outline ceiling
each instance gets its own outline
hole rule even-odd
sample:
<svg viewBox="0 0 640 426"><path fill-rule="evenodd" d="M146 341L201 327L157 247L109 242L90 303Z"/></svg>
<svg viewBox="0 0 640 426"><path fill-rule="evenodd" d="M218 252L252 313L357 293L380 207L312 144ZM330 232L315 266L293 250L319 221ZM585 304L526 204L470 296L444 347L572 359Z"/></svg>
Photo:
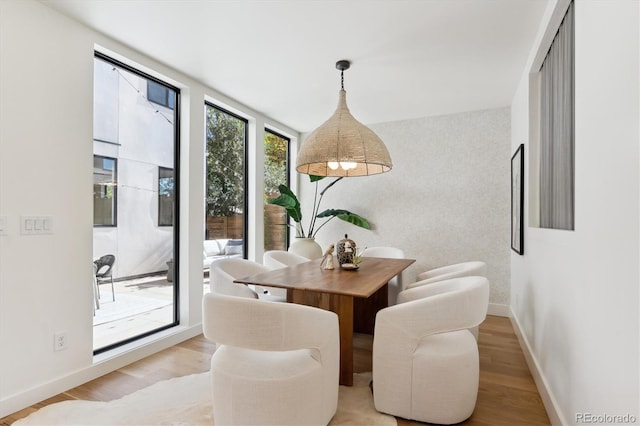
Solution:
<svg viewBox="0 0 640 426"><path fill-rule="evenodd" d="M349 107L355 117L366 124L509 106L548 0L276 0L138 0L118 1L96 0L41 0L47 5L113 38L298 131L310 131L326 120L336 107L341 76L334 63L341 59L352 60L351 68L344 73Z"/></svg>

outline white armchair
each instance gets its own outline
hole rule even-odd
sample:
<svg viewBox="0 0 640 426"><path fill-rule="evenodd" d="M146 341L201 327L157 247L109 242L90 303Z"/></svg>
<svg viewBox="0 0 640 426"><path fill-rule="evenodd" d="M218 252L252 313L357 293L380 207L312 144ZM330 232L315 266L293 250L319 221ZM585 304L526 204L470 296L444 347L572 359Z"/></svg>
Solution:
<svg viewBox="0 0 640 426"><path fill-rule="evenodd" d="M265 252L263 255L263 264L270 269L279 269L310 261L308 258L290 252L279 250L271 250ZM286 298L287 293L286 289L276 288L269 288L268 292L274 296Z"/></svg>
<svg viewBox="0 0 640 426"><path fill-rule="evenodd" d="M362 256L367 257L394 258L405 258L404 250L393 247L386 247L380 246L378 247L372 247L366 248ZM388 284L388 305L392 305L396 304L397 296L404 288L407 273L406 270L390 280Z"/></svg>
<svg viewBox="0 0 640 426"><path fill-rule="evenodd" d="M245 285L234 283L235 279L241 278L264 272L271 270L264 265L245 259L230 258L216 261L211 264L210 279L211 291L220 294L232 296L257 299L258 298L266 300L283 302L287 299L266 293L259 288L257 292Z"/></svg>
<svg viewBox="0 0 640 426"><path fill-rule="evenodd" d="M479 355L476 341L467 328L479 325L486 317L489 295L489 281L483 277L465 277L432 284L400 293L397 304L377 312L373 348L373 382L375 407L379 411L409 419L430 423L445 424L458 423L468 418L473 412L477 397L479 374Z"/></svg>
<svg viewBox="0 0 640 426"><path fill-rule="evenodd" d="M339 339L338 318L335 313L303 305L267 302L208 293L203 297L203 332L206 338L217 343L218 347L211 360L211 370L213 378L213 415L215 425L327 425L337 411L339 379Z"/></svg>
<svg viewBox="0 0 640 426"><path fill-rule="evenodd" d="M479 261L469 261L436 268L417 274L416 278L416 282L408 284L406 287L408 289L444 280L461 277L472 276L481 276L486 277L486 263Z"/></svg>
<svg viewBox="0 0 640 426"><path fill-rule="evenodd" d="M298 255L294 253L281 250L271 250L267 251L263 254L263 261L264 265L268 267L273 269L277 269L286 267L310 261L305 257Z"/></svg>

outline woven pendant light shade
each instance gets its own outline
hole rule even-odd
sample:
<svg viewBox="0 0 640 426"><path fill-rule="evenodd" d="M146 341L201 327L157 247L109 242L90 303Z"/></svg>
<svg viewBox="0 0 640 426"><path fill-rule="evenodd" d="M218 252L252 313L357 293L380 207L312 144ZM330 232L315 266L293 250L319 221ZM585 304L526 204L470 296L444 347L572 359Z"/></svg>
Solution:
<svg viewBox="0 0 640 426"><path fill-rule="evenodd" d="M382 141L374 132L358 121L352 116L346 104L346 93L343 88L339 93L338 107L332 116L323 124L312 132L303 143L297 155L296 170L301 173L320 176L362 176L378 174L391 170L392 163L388 150Z"/></svg>

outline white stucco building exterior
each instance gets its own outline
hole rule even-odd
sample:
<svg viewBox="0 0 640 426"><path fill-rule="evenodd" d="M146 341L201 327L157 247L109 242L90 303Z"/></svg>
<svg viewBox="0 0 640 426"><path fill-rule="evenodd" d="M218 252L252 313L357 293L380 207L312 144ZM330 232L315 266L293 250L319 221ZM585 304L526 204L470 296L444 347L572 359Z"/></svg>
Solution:
<svg viewBox="0 0 640 426"><path fill-rule="evenodd" d="M94 81L94 125L93 148L94 155L116 159L115 226L93 225L93 254L95 259L105 254L115 254L114 278L139 275L166 270L168 261L173 258L173 226L159 224L159 177L161 168L174 170L174 109L148 100L148 80L96 57ZM175 104L175 95L171 101Z"/></svg>

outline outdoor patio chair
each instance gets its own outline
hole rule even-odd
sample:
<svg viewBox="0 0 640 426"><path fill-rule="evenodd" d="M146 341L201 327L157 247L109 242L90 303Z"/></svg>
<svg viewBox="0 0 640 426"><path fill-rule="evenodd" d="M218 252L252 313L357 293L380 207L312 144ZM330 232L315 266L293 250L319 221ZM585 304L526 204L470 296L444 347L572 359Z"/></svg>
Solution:
<svg viewBox="0 0 640 426"><path fill-rule="evenodd" d="M113 266L115 262L115 256L111 254L107 254L94 261L94 265L96 266L96 283L98 287L98 297L100 297L99 292L99 285L104 284L111 283L112 297L113 301L115 301L115 293L112 272Z"/></svg>

